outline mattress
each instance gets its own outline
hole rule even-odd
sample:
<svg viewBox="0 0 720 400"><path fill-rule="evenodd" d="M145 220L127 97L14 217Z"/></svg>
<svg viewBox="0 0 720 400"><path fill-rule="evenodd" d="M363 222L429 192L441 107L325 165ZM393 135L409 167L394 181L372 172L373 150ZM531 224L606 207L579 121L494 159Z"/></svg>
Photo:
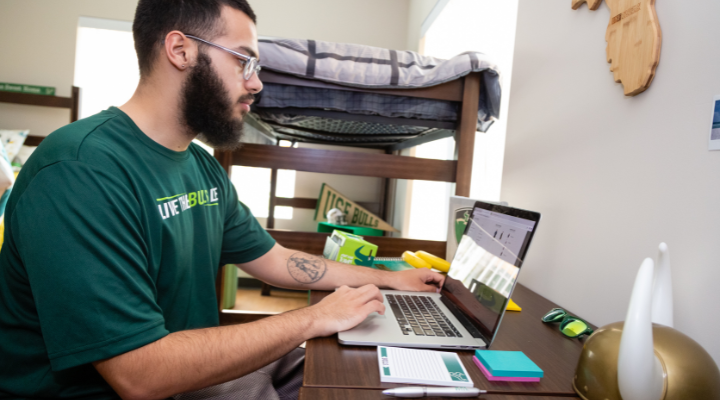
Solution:
<svg viewBox="0 0 720 400"><path fill-rule="evenodd" d="M460 102L316 87L309 87L267 82L253 105L253 113L269 127L275 137L293 140L349 145L353 143L385 147L408 140L430 135L446 137L452 134L460 114ZM447 60L420 55L414 52L383 49L375 47L308 40L278 39L265 38L259 41L262 68L277 73L354 88L381 89L411 89L435 86L457 79L474 72L481 74L477 131L486 132L499 115L501 91L499 69L483 53L467 52Z"/></svg>

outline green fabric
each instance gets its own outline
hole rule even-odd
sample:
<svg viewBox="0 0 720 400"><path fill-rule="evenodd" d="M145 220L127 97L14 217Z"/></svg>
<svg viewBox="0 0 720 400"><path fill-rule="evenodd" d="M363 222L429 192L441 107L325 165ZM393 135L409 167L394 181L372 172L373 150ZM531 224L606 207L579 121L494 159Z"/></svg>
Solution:
<svg viewBox="0 0 720 400"><path fill-rule="evenodd" d="M78 397L118 398L90 363L142 347L172 332L218 325L215 279L220 264L249 262L268 252L275 242L259 225L247 207L238 202L236 190L217 161L196 144L181 153L170 150L149 139L120 109L114 108L62 128L45 139L21 171L6 208L5 240L0 255L0 398Z"/></svg>

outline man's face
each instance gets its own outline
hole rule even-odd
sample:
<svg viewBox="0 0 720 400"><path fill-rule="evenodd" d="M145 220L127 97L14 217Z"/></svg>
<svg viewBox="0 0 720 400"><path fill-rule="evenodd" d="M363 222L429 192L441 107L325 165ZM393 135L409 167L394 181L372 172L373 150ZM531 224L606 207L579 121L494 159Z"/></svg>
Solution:
<svg viewBox="0 0 720 400"><path fill-rule="evenodd" d="M243 65L235 56L214 47L199 45L196 62L191 68L182 90L182 114L183 122L194 133L198 134L198 138L215 148L222 149L237 149L242 134L243 116L248 113L255 94L262 89L262 84L255 73L246 81L243 77ZM250 56L257 56L257 35L254 23L243 12L224 6L221 17L224 28L224 34L211 40L215 43Z"/></svg>

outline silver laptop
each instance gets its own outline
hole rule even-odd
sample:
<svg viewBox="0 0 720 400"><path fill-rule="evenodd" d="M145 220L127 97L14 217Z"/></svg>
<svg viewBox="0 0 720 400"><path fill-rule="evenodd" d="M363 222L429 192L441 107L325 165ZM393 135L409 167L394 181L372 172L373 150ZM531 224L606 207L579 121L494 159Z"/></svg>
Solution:
<svg viewBox="0 0 720 400"><path fill-rule="evenodd" d="M465 349L489 348L498 330L508 302L516 283L519 272L540 218L540 213L477 201L466 226L441 293L431 293L382 290L386 311L384 316L374 313L353 329L338 333L339 343L347 345L354 345Z"/></svg>

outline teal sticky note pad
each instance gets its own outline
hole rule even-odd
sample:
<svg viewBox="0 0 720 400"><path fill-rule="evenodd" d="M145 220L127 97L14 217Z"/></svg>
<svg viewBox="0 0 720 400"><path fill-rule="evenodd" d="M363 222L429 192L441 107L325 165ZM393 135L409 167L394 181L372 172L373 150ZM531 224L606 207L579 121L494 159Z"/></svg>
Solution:
<svg viewBox="0 0 720 400"><path fill-rule="evenodd" d="M530 377L543 378L543 371L521 351L476 350L475 355L483 364L493 376L500 377Z"/></svg>

